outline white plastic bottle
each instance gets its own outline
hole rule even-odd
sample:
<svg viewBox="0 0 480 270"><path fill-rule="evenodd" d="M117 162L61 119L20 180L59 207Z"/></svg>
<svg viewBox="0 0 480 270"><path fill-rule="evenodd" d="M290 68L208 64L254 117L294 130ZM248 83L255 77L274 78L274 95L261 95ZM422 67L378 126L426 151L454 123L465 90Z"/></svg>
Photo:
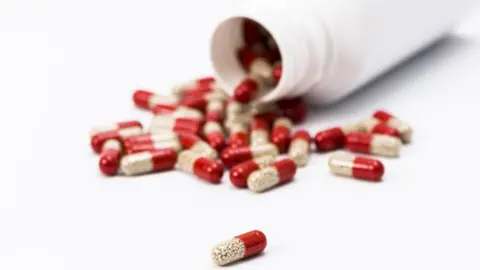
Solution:
<svg viewBox="0 0 480 270"><path fill-rule="evenodd" d="M261 101L272 101L287 97L306 95L308 101L315 104L323 104L335 101L345 96L430 44L446 34L455 23L460 20L467 10L477 0L243 0L235 10L236 14L232 14L219 24L212 37L211 56L214 68L220 80L227 88L232 90L246 74L237 60L236 51L243 43L241 23L244 18L252 19L266 28L277 42L282 57L283 73L279 83L270 93L263 97Z"/></svg>

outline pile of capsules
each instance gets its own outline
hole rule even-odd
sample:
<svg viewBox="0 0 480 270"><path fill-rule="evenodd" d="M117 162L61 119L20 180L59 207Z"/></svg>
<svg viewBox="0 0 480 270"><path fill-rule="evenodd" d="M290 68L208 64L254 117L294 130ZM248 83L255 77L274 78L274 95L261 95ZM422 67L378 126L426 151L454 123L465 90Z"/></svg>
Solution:
<svg viewBox="0 0 480 270"><path fill-rule="evenodd" d="M218 85L213 77L200 78L174 87L170 96L161 96L150 91L138 90L133 93L135 106L153 112L153 118L148 128L144 128L139 121L126 121L94 128L91 134L91 145L94 151L100 155L99 168L106 176L121 175L132 176L176 169L192 174L201 179L214 184L220 183L226 168L230 169L229 179L236 188L247 188L256 193L263 192L293 179L298 168L305 167L308 163L311 146L313 141L317 152L326 152L345 148L351 152L390 157L398 156L403 143L411 141L412 127L385 111L377 111L372 116L359 122L332 128L318 132L313 139L307 130L293 130L294 124L303 122L307 115L307 107L301 98L286 99L271 103L259 103L255 101L280 81L282 70L280 54L274 41L266 30L246 19L243 28L245 45L237 50L239 61L244 67L247 75L234 90L231 97ZM337 152L329 158L329 168L335 174L370 181L380 181L384 173L384 167L381 161L367 157ZM220 266L262 252L266 245L266 236L258 231L253 231L234 238L215 247L212 252L214 262ZM286 154L285 158L277 158L282 154Z"/></svg>

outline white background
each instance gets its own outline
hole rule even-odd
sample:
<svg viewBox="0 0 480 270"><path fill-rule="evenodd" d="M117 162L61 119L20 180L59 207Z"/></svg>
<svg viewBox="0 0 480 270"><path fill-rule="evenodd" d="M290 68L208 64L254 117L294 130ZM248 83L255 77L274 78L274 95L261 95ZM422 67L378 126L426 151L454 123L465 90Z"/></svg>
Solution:
<svg viewBox="0 0 480 270"><path fill-rule="evenodd" d="M337 105L315 110L306 125L312 132L332 125L356 120L378 108L386 108L412 123L415 128L414 143L404 149L399 160L385 160L387 172L383 183L372 184L331 176L327 168L327 155L314 154L308 168L300 170L293 183L261 195L234 189L226 177L221 185L213 186L180 172L163 173L128 179L102 177L97 168L98 158L89 149L88 132L93 125L137 117L148 124L150 115L133 107L130 96L134 89L143 86L165 94L174 82L212 73L208 57L208 37L220 13L228 7L229 1L150 1L146 0L126 1L91 0L77 1L45 0L1 0L0 5L0 115L2 124L0 166L0 269L16 270L97 269L214 269L209 253L212 246L220 241L253 229L263 230L269 241L266 252L258 258L233 265L231 269L471 269L479 269L480 233L479 209L480 197L478 118L480 114L480 12L476 11L449 38Z"/></svg>

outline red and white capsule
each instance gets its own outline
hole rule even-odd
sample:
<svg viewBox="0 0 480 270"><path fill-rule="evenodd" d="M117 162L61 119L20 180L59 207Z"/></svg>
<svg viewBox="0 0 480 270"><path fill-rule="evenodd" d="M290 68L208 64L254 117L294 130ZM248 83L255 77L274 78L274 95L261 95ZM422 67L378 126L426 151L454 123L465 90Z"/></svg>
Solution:
<svg viewBox="0 0 480 270"><path fill-rule="evenodd" d="M360 122L360 123L363 127L364 131L368 133L379 134L391 136L400 138L400 134L398 130L389 126L389 125L375 118L368 118L370 119L365 119Z"/></svg>
<svg viewBox="0 0 480 270"><path fill-rule="evenodd" d="M268 122L262 119L254 119L252 122L251 127L250 140L250 144L251 146L255 146L262 145L270 143L269 138L270 140L269 133L269 126Z"/></svg>
<svg viewBox="0 0 480 270"><path fill-rule="evenodd" d="M121 141L127 137L139 135L144 133L141 127L137 126L132 127L124 128L121 129L99 133L95 135L91 138L91 146L93 150L97 153L100 153L102 149L104 143L108 140L113 139Z"/></svg>
<svg viewBox="0 0 480 270"><path fill-rule="evenodd" d="M169 115L173 117L174 118L185 118L200 119L204 119L204 115L201 111L187 107L183 106L175 105L156 105L152 110L153 114L156 115Z"/></svg>
<svg viewBox="0 0 480 270"><path fill-rule="evenodd" d="M204 126L204 136L208 144L218 152L222 151L227 145L225 136L222 127L219 123L215 122L207 122Z"/></svg>
<svg viewBox="0 0 480 270"><path fill-rule="evenodd" d="M381 161L374 159L364 157L360 157L346 154L335 154L330 157L329 162L329 167L332 173L343 176L351 177L364 180L377 182L382 180L384 173L384 166Z"/></svg>
<svg viewBox="0 0 480 270"><path fill-rule="evenodd" d="M177 164L179 169L186 172L191 173L204 180L215 184L220 183L222 177L224 173L224 169L223 165L219 162L189 150L187 150L180 153Z"/></svg>
<svg viewBox="0 0 480 270"><path fill-rule="evenodd" d="M290 142L290 135L293 124L292 122L289 118L283 117L276 119L273 125L272 131L270 135L270 141L277 146L280 152L281 153L285 153L288 149Z"/></svg>
<svg viewBox="0 0 480 270"><path fill-rule="evenodd" d="M233 94L233 98L237 101L243 104L249 103L251 101L255 99L263 87L263 83L261 78L257 75L252 74L248 76L237 85L235 89Z"/></svg>
<svg viewBox="0 0 480 270"><path fill-rule="evenodd" d="M224 102L227 98L227 97L224 93L214 92L212 93L207 93L195 95L192 95L184 96L180 102L181 105L184 106L196 109L201 111L205 111L209 102L217 100Z"/></svg>
<svg viewBox="0 0 480 270"><path fill-rule="evenodd" d="M389 157L398 157L402 146L401 140L395 137L385 135L371 134L358 132L348 133L345 140L345 145L348 150L352 152L377 155Z"/></svg>
<svg viewBox="0 0 480 270"><path fill-rule="evenodd" d="M229 147L232 148L247 146L249 145L249 139L248 130L247 126L241 123L236 123L231 126L229 140Z"/></svg>
<svg viewBox="0 0 480 270"><path fill-rule="evenodd" d="M207 105L205 117L206 121L222 122L224 120L225 112L225 101L223 100L211 100L213 101L209 101Z"/></svg>
<svg viewBox="0 0 480 270"><path fill-rule="evenodd" d="M254 172L248 177L247 184L248 188L253 192L260 193L272 188L280 184L288 182L292 180L296 173L297 167L294 161L288 158L276 162L271 165L267 167Z"/></svg>
<svg viewBox="0 0 480 270"><path fill-rule="evenodd" d="M175 118L171 116L165 115L156 115L152 120L150 126L150 132L155 134L157 133L161 133L165 130L168 130L176 132L188 132L198 134L202 131L203 121L198 119L188 118Z"/></svg>
<svg viewBox="0 0 480 270"><path fill-rule="evenodd" d="M178 135L172 131L165 131L164 133L160 134L152 135L154 134L144 134L130 137L123 139L123 144L126 148L130 145L137 144L152 143L156 142L165 141L176 139Z"/></svg>
<svg viewBox="0 0 480 270"><path fill-rule="evenodd" d="M255 159L265 156L271 156L275 157L279 154L278 150L276 146L272 144L267 144L265 145L256 146L254 147L246 146L235 148L227 148L223 150L220 156L222 161L225 166L229 168L239 164L248 160Z"/></svg>
<svg viewBox="0 0 480 270"><path fill-rule="evenodd" d="M170 149L176 152L180 152L182 150L182 146L179 141L178 138L173 138L169 140L158 141L154 141L150 142L140 143L125 145L125 151L127 154L140 153L138 152L152 151L160 149Z"/></svg>
<svg viewBox="0 0 480 270"><path fill-rule="evenodd" d="M120 141L116 139L108 139L103 145L102 150L99 161L99 168L101 172L105 175L109 176L113 176L117 174L119 170L121 155L122 157L122 145Z"/></svg>
<svg viewBox="0 0 480 270"><path fill-rule="evenodd" d="M275 156L264 156L262 157L251 160L246 161L239 164L233 167L230 172L230 180L233 185L238 188L247 188L247 181L250 174L258 170L266 167L272 164L275 160Z"/></svg>
<svg viewBox="0 0 480 270"><path fill-rule="evenodd" d="M121 161L121 170L125 175L130 176L143 174L147 173L163 171L168 170L172 170L175 166L177 159L177 152L171 149L160 149L156 150L137 153L124 156Z"/></svg>
<svg viewBox="0 0 480 270"><path fill-rule="evenodd" d="M315 135L314 140L316 146L317 152L323 152L330 151L338 149L343 148L345 144L345 138L347 133L362 131L363 127L358 124L351 124L340 127L334 127L326 130L320 131Z"/></svg>
<svg viewBox="0 0 480 270"><path fill-rule="evenodd" d="M111 124L102 126L98 126L93 128L90 133L90 137L92 137L97 134L116 130L125 128L136 127L143 128L142 124L138 121L134 120L130 121L124 121Z"/></svg>
<svg viewBox="0 0 480 270"><path fill-rule="evenodd" d="M296 163L297 167L304 167L307 165L310 152L310 146L311 138L309 134L306 130L300 130L295 132L291 141L288 152L288 156Z"/></svg>
<svg viewBox="0 0 480 270"><path fill-rule="evenodd" d="M256 54L251 47L245 46L238 51L238 55L239 59L245 70L254 75L259 76L262 81L271 84L273 80L272 73L272 66L269 61L265 58Z"/></svg>
<svg viewBox="0 0 480 270"><path fill-rule="evenodd" d="M190 133L178 133L180 142L184 149L187 149L191 151L210 158L215 160L218 156L217 151L198 136L194 134Z"/></svg>
<svg viewBox="0 0 480 270"><path fill-rule="evenodd" d="M382 110L379 110L374 113L373 117L379 120L384 122L389 126L399 131L401 137L403 141L407 143L411 141L412 133L413 135L413 128L407 123L397 118L391 114L387 112Z"/></svg>
<svg viewBox="0 0 480 270"><path fill-rule="evenodd" d="M153 109L155 106L160 105L176 105L179 103L179 99L177 97L173 96L165 96L159 95L149 91L143 90L138 90L134 92L133 96L133 100L136 105L137 106L144 109Z"/></svg>
<svg viewBox="0 0 480 270"><path fill-rule="evenodd" d="M215 86L215 78L211 77L204 77L198 79L183 83L173 87L172 92L173 95L177 96L181 96L187 91L192 88L197 89L209 89Z"/></svg>
<svg viewBox="0 0 480 270"><path fill-rule="evenodd" d="M260 231L254 230L241 235L235 237L231 239L220 243L213 248L211 253L212 257L214 263L219 266L223 266L242 259L256 255L260 253L266 248L267 242L266 236Z"/></svg>

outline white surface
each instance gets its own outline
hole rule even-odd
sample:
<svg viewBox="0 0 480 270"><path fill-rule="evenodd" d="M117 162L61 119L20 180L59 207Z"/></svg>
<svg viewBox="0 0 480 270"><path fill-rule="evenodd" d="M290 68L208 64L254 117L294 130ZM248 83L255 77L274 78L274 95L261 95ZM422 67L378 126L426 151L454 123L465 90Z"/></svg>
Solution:
<svg viewBox="0 0 480 270"><path fill-rule="evenodd" d="M413 124L416 129L413 144L407 147L399 160L385 160L387 171L384 183L370 184L332 176L327 169L327 155L314 155L308 168L300 170L294 183L261 195L234 189L225 177L223 185L212 186L179 172L152 175L131 179L103 178L97 168L97 157L89 150L88 135L91 126L132 117L148 121L149 115L134 108L129 96L136 87L148 87L164 93L173 82L211 72L207 53L209 32L225 1L109 1L105 0L71 1L3 0L0 5L0 105L2 126L2 143L0 190L0 269L28 270L87 269L214 269L209 253L211 247L223 239L254 229L262 229L270 240L265 254L258 258L234 265L230 269L478 269L480 184L478 173L478 128L480 76L480 24L478 12L457 31L462 35L448 38L430 50L337 105L316 110L307 125L311 132L338 123L353 121L380 107L387 108Z"/></svg>

